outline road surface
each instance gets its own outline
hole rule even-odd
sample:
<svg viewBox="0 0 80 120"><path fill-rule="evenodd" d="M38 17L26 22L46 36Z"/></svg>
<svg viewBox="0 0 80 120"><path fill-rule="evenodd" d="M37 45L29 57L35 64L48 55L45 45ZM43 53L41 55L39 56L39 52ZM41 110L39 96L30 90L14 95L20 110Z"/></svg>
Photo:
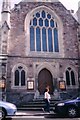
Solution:
<svg viewBox="0 0 80 120"><path fill-rule="evenodd" d="M59 120L70 120L72 119L70 118L65 118L61 116L61 117L56 115L56 114L51 113L53 114L51 114L47 113L49 114L39 113L34 114L33 112L33 115L30 111L30 113L23 112L19 112L14 116L8 116L4 119L2 120L56 120L54 119ZM72 120L80 120L80 116L79 118L73 118Z"/></svg>

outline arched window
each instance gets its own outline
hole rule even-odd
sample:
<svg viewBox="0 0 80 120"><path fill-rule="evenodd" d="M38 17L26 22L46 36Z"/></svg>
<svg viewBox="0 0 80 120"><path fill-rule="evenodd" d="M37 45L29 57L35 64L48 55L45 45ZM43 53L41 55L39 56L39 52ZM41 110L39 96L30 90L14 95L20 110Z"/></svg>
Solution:
<svg viewBox="0 0 80 120"><path fill-rule="evenodd" d="M33 18L31 18L30 23L30 51L37 51L41 52L39 51L48 52L59 52L59 48L58 37L58 30L57 23L56 21L50 13L45 10L41 10L37 11L37 12L33 14Z"/></svg>
<svg viewBox="0 0 80 120"><path fill-rule="evenodd" d="M15 75L14 86L25 86L25 72L23 68L24 67L19 66L15 71Z"/></svg>
<svg viewBox="0 0 80 120"><path fill-rule="evenodd" d="M76 85L75 80L75 75L73 70L69 67L70 68L67 68L65 75L66 73L66 83L68 86L72 85Z"/></svg>

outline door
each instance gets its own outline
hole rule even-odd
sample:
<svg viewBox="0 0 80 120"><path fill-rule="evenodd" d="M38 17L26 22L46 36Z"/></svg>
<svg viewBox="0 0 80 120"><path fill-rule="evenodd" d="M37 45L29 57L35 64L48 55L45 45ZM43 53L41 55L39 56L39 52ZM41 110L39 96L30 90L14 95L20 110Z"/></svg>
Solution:
<svg viewBox="0 0 80 120"><path fill-rule="evenodd" d="M48 70L45 68L41 70L38 75L38 89L40 93L40 94L44 94L44 92L46 87L49 86L50 90L50 94L53 94L53 82L52 75L49 70Z"/></svg>

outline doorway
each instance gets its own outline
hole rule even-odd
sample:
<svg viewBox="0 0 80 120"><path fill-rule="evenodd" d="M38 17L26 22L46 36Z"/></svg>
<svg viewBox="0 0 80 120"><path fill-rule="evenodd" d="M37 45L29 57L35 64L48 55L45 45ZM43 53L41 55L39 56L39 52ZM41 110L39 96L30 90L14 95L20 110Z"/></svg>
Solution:
<svg viewBox="0 0 80 120"><path fill-rule="evenodd" d="M53 78L51 72L45 68L41 70L38 75L38 88L40 95L44 94L45 89L48 85L50 89L50 94L53 94Z"/></svg>

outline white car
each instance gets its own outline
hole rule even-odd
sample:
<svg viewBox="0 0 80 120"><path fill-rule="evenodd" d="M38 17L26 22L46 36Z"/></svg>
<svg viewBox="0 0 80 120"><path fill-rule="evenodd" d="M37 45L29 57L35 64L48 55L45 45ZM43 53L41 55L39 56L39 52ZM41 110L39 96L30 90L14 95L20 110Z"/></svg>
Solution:
<svg viewBox="0 0 80 120"><path fill-rule="evenodd" d="M2 101L0 99L0 118L5 118L3 117L15 115L16 111L17 111L17 107L13 104L8 102Z"/></svg>

